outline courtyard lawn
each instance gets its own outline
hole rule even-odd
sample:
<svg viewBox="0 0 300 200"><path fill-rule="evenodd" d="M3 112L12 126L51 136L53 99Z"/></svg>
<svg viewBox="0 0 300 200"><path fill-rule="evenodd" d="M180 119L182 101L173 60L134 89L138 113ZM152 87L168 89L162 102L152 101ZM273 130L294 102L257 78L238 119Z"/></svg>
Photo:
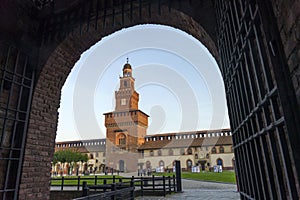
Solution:
<svg viewBox="0 0 300 200"><path fill-rule="evenodd" d="M220 173L212 172L202 172L198 173L184 172L181 173L182 178L197 180L206 181L220 182L225 183L229 183L236 184L236 179L235 172L231 171L224 171ZM172 175L176 173L154 173L154 175L163 176L163 175L168 176L174 176Z"/></svg>
<svg viewBox="0 0 300 200"><path fill-rule="evenodd" d="M77 176L64 176L64 185L67 186L75 186L78 184L78 180L79 180L81 186L84 180L85 181L86 181L88 185L94 185L95 183L95 176L80 176L80 179L77 178L79 177ZM106 179L107 179L107 184L109 184L113 183L113 175L98 175L97 178L97 184L103 184L103 180ZM60 186L62 183L62 177L58 176L56 177L52 177L51 182L51 186ZM115 175L115 181L118 182L119 182L118 178L122 178L122 176Z"/></svg>

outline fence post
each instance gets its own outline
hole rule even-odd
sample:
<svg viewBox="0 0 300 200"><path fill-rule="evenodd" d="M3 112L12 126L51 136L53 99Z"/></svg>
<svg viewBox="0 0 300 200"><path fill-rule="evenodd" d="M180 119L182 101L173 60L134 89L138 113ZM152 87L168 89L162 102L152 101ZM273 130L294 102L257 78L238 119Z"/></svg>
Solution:
<svg viewBox="0 0 300 200"><path fill-rule="evenodd" d="M94 186L95 185L97 185L97 176L95 176Z"/></svg>
<svg viewBox="0 0 300 200"><path fill-rule="evenodd" d="M171 194L171 178L172 177L168 176L168 184L169 190L169 194Z"/></svg>
<svg viewBox="0 0 300 200"><path fill-rule="evenodd" d="M79 191L80 187L80 176L78 176L77 183L77 191Z"/></svg>
<svg viewBox="0 0 300 200"><path fill-rule="evenodd" d="M113 175L113 183L115 183L115 175Z"/></svg>
<svg viewBox="0 0 300 200"><path fill-rule="evenodd" d="M64 183L64 176L62 176L61 187L62 192L63 191Z"/></svg>
<svg viewBox="0 0 300 200"><path fill-rule="evenodd" d="M131 195L131 200L134 200L135 197L134 192L134 179L132 179L130 183L130 187L132 188Z"/></svg>
<svg viewBox="0 0 300 200"><path fill-rule="evenodd" d="M122 178L119 178L118 188L121 189L123 185Z"/></svg>
<svg viewBox="0 0 300 200"><path fill-rule="evenodd" d="M106 185L107 183L107 179L104 179L103 181L103 185ZM103 191L106 192L106 187L104 187Z"/></svg>
<svg viewBox="0 0 300 200"><path fill-rule="evenodd" d="M140 181L141 187L141 196L144 196L143 181L143 177L141 175L141 183Z"/></svg>
<svg viewBox="0 0 300 200"><path fill-rule="evenodd" d="M165 197L166 195L166 189L165 176L163 176L163 191Z"/></svg>
<svg viewBox="0 0 300 200"><path fill-rule="evenodd" d="M116 191L116 184L114 182L111 186L111 191ZM116 200L116 194L113 194L113 200Z"/></svg>
<svg viewBox="0 0 300 200"><path fill-rule="evenodd" d="M180 161L178 160L176 160L175 163L176 176L177 192L182 192L182 188L181 175L181 170Z"/></svg>
<svg viewBox="0 0 300 200"><path fill-rule="evenodd" d="M175 179L175 175L173 173L173 187L174 193L176 190L176 184Z"/></svg>
<svg viewBox="0 0 300 200"><path fill-rule="evenodd" d="M155 178L153 174L152 176L152 181L153 193L155 190Z"/></svg>
<svg viewBox="0 0 300 200"><path fill-rule="evenodd" d="M88 191L87 182L85 181L83 181L82 190L82 195L83 197L88 196Z"/></svg>

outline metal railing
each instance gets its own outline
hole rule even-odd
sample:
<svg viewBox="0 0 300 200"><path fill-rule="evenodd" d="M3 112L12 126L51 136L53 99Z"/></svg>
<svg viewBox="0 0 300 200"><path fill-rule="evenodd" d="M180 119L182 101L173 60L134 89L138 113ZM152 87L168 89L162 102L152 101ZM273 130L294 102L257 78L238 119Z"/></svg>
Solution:
<svg viewBox="0 0 300 200"><path fill-rule="evenodd" d="M82 198L78 198L78 200L85 199L84 197L86 196L90 199L104 199L108 198L115 199L134 199L134 196L155 195L161 195L165 196L172 193L177 191L175 175L171 176L163 176L159 177L154 175L150 177L115 177L117 176L109 177L103 177L99 176L91 177L70 177L52 178L52 182L51 186L56 186L63 191L67 186L69 191L71 186L75 190L82 190ZM60 184L54 184L53 181L60 181ZM97 192L97 194L93 194L89 195L89 193L94 193Z"/></svg>
<svg viewBox="0 0 300 200"><path fill-rule="evenodd" d="M85 199L94 200L111 199L115 200L120 199L124 200L128 199L133 200L135 196L134 192L135 188L133 179L129 182L122 182L109 184L103 185L94 185L88 186L86 182L83 182L82 191L82 197L74 199L77 200L87 200ZM97 191L101 190L104 192L89 195L89 190L97 190Z"/></svg>

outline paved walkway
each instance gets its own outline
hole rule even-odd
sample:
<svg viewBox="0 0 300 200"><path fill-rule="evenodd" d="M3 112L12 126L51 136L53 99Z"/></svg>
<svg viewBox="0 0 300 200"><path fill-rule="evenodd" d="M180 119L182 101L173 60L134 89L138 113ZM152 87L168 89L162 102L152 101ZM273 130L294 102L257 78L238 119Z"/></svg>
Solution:
<svg viewBox="0 0 300 200"><path fill-rule="evenodd" d="M165 197L152 197L154 196L148 197L139 197L135 199L140 200L180 200L184 199L185 200L203 199L207 199L216 200L214 199L223 200L229 200L231 199L236 200L240 199L239 193L237 191L236 185L230 184L217 183L211 182L182 179L182 184L183 192L170 195L168 195Z"/></svg>
<svg viewBox="0 0 300 200"><path fill-rule="evenodd" d="M149 197L143 196L145 197L137 197L136 200L184 200L195 200L199 199L204 200L236 200L240 199L238 193L232 191L222 190L211 190L193 189L184 189L184 193L179 193L168 195L165 197L152 197L154 196Z"/></svg>

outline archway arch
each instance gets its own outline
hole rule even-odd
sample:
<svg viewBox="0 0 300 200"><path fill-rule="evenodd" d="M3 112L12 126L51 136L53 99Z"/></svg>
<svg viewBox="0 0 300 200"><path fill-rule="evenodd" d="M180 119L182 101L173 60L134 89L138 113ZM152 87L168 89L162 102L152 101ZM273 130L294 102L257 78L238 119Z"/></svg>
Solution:
<svg viewBox="0 0 300 200"><path fill-rule="evenodd" d="M223 160L220 158L219 157L216 161L216 165L221 165L223 168Z"/></svg>
<svg viewBox="0 0 300 200"><path fill-rule="evenodd" d="M151 163L150 161L146 161L146 169L148 170L152 170L151 166L152 168Z"/></svg>
<svg viewBox="0 0 300 200"><path fill-rule="evenodd" d="M123 160L119 160L119 171L121 172L125 172L125 161Z"/></svg>
<svg viewBox="0 0 300 200"><path fill-rule="evenodd" d="M287 43L284 50L279 34L272 7L279 7L272 1L245 1L241 3L239 10L232 15L231 1L225 1L223 6L217 5L219 16L218 23L220 35L219 40L222 59L223 73L228 76L225 80L230 98L231 114L233 121L234 150L237 156L236 161L240 176L241 190L245 198L249 196L271 198L275 195L285 195L297 199L300 195L298 184L300 163L299 152L299 104L295 103L295 94L287 69L291 64L287 64L287 58L293 60L292 54L288 46L292 36L288 36ZM59 103L60 89L72 67L82 52L113 29L117 30L130 25L141 23L144 19L138 11L133 11L133 20L121 24L115 23L114 18L107 19L106 23L115 25L112 29L100 31L96 34L89 32L84 33L82 28L74 30L75 34L71 37L67 37L64 41L59 40L58 44L48 48L40 47L47 50L40 52L40 67L41 72L38 77L38 81L35 86L29 128L26 140L26 146L21 178L20 194L26 194L27 188L33 188L28 174L34 169L42 168L38 174L48 174L49 163L52 158L57 118L57 110ZM177 21L179 17L186 26L191 28L191 31L182 29L189 33L193 32L191 26L200 24L191 21L193 15L190 11L191 16L181 17L185 14L171 14L172 18L169 23ZM39 181L43 187L50 181L47 176ZM53 34L60 35L63 31L59 32L56 28L51 26ZM250 163L247 158L250 154L255 156L254 162ZM246 131L250 123L255 125L252 130ZM152 15L148 22L159 21ZM87 24L80 23L80 27L88 28ZM271 167L263 163L271 163L274 167L270 171ZM145 9L141 8L140 13L148 13ZM45 141L44 145L36 145L40 141ZM271 183L265 183L264 180L270 178ZM262 153L263 162L258 159ZM249 170L240 170L248 166ZM242 66L249 70L241 70ZM278 177L276 172L282 173ZM273 72L270 74L266 75L266 72ZM216 23L211 26L216 28ZM233 34L227 33L234 30ZM249 96L252 101L247 101ZM159 19L165 16L159 15ZM292 77L296 77L290 72ZM29 166L29 162L34 165Z"/></svg>
<svg viewBox="0 0 300 200"><path fill-rule="evenodd" d="M126 133L120 133L117 137L117 144L120 145L126 145L127 141L126 142L127 138L125 134Z"/></svg>
<svg viewBox="0 0 300 200"><path fill-rule="evenodd" d="M186 162L186 169L187 171L191 171L193 164L192 160L191 159L187 159Z"/></svg>
<svg viewBox="0 0 300 200"><path fill-rule="evenodd" d="M47 163L51 163L56 134L57 118L58 114L57 111L59 107L61 93L61 89L67 77L75 63L83 52L104 37L122 28L139 24L154 22L158 24L170 25L184 30L195 37L204 44L205 44L212 54L218 59L218 55L215 44L209 34L195 21L189 16L181 12L174 10L170 13L167 7L162 6L160 15L155 11L152 15L138 20L134 19L121 26L112 26L103 30L91 30L88 32L82 32L80 35L80 26L87 26L87 24L83 25L82 24L73 30L73 34L67 35L50 53L41 51L42 57L47 57L47 60L45 60L36 85L33 96L28 133L26 144L27 144L24 160L31 160L30 156L36 152L41 153L40 147L36 146L34 141L30 138L35 138L39 140L47 141L49 145L43 147L44 154L43 159L44 166L41 169L40 164L35 163L40 170L44 170L46 175L47 167ZM26 178L23 178L20 189L26 189ZM50 176L44 178L45 184L49 180ZM23 173L26 171L27 165L23 165ZM99 21L99 26L102 27L103 25L101 21ZM29 170L30 170L36 167L31 165Z"/></svg>

